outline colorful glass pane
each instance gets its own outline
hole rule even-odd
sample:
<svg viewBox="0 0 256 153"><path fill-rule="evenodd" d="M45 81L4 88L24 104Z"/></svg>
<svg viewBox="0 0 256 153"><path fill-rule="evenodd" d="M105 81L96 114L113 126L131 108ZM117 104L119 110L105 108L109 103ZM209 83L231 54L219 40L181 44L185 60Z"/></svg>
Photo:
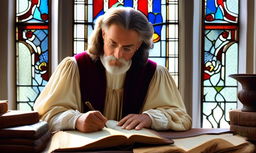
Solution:
<svg viewBox="0 0 256 153"><path fill-rule="evenodd" d="M228 0L224 4L223 0L205 0L206 16L210 14L216 18L210 21L208 17L205 18L204 31L204 46L202 66L202 101L202 127L213 128L229 127L229 118L228 113L231 109L235 109L237 106L237 84L235 80L229 77L230 74L238 73L238 29L237 18L235 22L232 22L226 19L225 13L229 12L231 7L226 4L231 4L238 7L238 1ZM221 18L218 9L220 8L224 13L223 17ZM224 5L226 10L221 9L224 7ZM234 16L238 16L238 14L234 14ZM236 10L239 8L235 6ZM215 10L215 14L213 13Z"/></svg>
<svg viewBox="0 0 256 153"><path fill-rule="evenodd" d="M205 3L205 18L204 18L206 23L210 22L219 23L238 23L238 11L239 5L238 0L206 0Z"/></svg>
<svg viewBox="0 0 256 153"><path fill-rule="evenodd" d="M75 0L74 3L74 54L84 51L87 47L88 36L92 33L93 25L98 17L103 14L108 9L112 7L132 7L142 12L148 19L153 25L154 29L154 33L153 37L154 43L154 48L150 52L150 58L160 64L168 68L171 73L174 77L178 86L178 0L120 0L87 0L89 1L81 0ZM82 18L80 14L85 14Z"/></svg>
<svg viewBox="0 0 256 153"><path fill-rule="evenodd" d="M27 23L44 23L48 22L48 4L48 0L16 0L17 9L16 16L16 22Z"/></svg>
<svg viewBox="0 0 256 153"><path fill-rule="evenodd" d="M49 62L48 39L48 28L49 30L48 21L48 0L30 0L24 1L17 0L17 4L16 23L16 69L17 73L16 77L17 95L17 108L21 110L33 110L33 105L36 99L39 95L45 86L49 79Z"/></svg>

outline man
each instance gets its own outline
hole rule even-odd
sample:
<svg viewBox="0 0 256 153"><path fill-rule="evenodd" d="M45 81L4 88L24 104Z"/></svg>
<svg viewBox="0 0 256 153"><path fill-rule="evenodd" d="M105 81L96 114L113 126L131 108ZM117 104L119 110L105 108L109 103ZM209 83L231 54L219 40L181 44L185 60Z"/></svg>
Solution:
<svg viewBox="0 0 256 153"><path fill-rule="evenodd" d="M87 52L80 53L74 57L67 57L61 62L37 100L34 107L39 113L43 119L49 123L51 130L76 129L83 132L91 132L101 130L108 119L119 120L118 125L125 129L131 129L152 128L158 130L166 130L170 129L179 131L191 129L191 118L186 112L185 106L172 78L167 69L158 65L152 61L148 60L148 52L152 45L152 39L153 29L151 25L143 14L131 8L119 8L111 9L97 19L96 25L90 40ZM88 100L96 110L92 111L84 104Z"/></svg>

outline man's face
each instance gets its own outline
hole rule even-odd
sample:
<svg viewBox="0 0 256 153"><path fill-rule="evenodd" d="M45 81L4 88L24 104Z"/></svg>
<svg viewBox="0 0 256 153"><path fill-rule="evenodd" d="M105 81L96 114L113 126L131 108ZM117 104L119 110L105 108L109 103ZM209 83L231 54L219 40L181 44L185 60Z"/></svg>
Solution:
<svg viewBox="0 0 256 153"><path fill-rule="evenodd" d="M131 60L131 59L139 47L140 47L141 43L139 35L136 31L132 30L127 30L120 26L115 24L113 24L107 29L103 29L102 32L102 36L104 40L104 55L107 56L113 56L117 59L121 59L121 58L127 61ZM109 64L119 64L114 61L112 61L114 62Z"/></svg>

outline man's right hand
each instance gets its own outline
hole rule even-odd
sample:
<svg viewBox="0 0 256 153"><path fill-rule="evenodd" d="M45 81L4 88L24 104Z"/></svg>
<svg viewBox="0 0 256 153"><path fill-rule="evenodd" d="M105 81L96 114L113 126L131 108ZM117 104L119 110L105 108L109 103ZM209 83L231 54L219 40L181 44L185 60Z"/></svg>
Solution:
<svg viewBox="0 0 256 153"><path fill-rule="evenodd" d="M76 121L76 129L80 130L79 131L88 133L89 132L93 132L101 130L103 128L104 128L106 121L107 123L107 118L102 115L101 112L97 111L89 111L89 112L82 114Z"/></svg>

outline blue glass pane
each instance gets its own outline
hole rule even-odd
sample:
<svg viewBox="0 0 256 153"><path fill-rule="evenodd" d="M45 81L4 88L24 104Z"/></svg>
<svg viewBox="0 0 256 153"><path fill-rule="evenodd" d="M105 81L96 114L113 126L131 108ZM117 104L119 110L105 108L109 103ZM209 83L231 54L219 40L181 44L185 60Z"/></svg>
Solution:
<svg viewBox="0 0 256 153"><path fill-rule="evenodd" d="M49 27L48 24L48 8L49 0L16 0L17 9L16 10L16 65L16 69L17 103L18 109L25 110L33 110L33 105L35 101L47 83L49 79L49 71L48 32Z"/></svg>
<svg viewBox="0 0 256 153"><path fill-rule="evenodd" d="M205 22L208 23L238 23L239 1L240 0L205 0Z"/></svg>
<svg viewBox="0 0 256 153"><path fill-rule="evenodd" d="M27 23L47 23L48 21L49 15L48 8L48 4L49 4L48 0L16 0L17 7L16 14L16 22Z"/></svg>
<svg viewBox="0 0 256 153"><path fill-rule="evenodd" d="M206 26L205 34L204 41L204 64L202 65L203 69L203 79L202 110L202 114L203 118L202 123L204 128L210 127L214 128L227 127L229 126L229 119L226 115L230 110L228 108L236 108L237 98L237 83L233 79L228 76L238 72L238 44L237 29L227 29L231 26L220 26L225 29L210 29ZM218 28L218 26L211 26L214 28Z"/></svg>

